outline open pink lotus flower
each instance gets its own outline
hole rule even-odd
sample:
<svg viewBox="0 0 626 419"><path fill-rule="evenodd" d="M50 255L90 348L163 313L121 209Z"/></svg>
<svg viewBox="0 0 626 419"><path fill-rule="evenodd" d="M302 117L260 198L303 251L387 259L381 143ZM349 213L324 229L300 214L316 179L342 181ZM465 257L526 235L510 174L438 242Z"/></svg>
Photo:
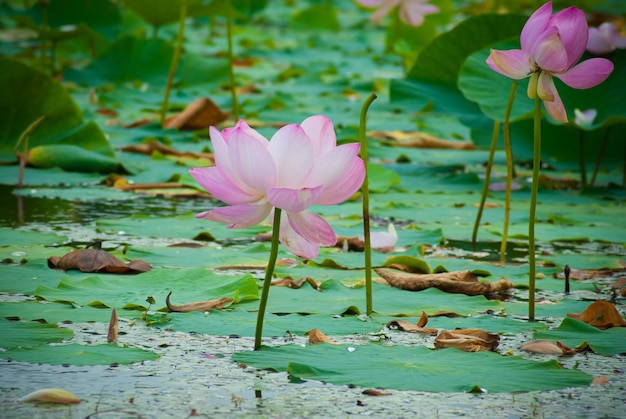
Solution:
<svg viewBox="0 0 626 419"><path fill-rule="evenodd" d="M557 77L568 86L578 89L585 89L593 87L604 81L614 69L612 62L602 58L592 58L575 65L585 51L589 34L584 12L575 7L570 7L552 15L552 3L548 2L538 9L527 21L521 33L521 50L491 50L487 63L494 71L516 80L531 77L528 87L527 94L532 100L537 96L542 100L549 115L557 121L567 122L568 118L562 101L555 87L553 77Z"/></svg>
<svg viewBox="0 0 626 419"><path fill-rule="evenodd" d="M600 55L612 52L616 49L626 49L626 36L621 36L612 22L606 22L601 24L598 28L589 28L589 35L586 49L591 53Z"/></svg>
<svg viewBox="0 0 626 419"><path fill-rule="evenodd" d="M372 21L377 23L387 15L395 7L399 7L399 14L401 19L406 23L411 26L417 27L422 25L426 15L438 13L441 10L436 6L428 4L428 0L356 0L360 5L367 7L378 8L371 17Z"/></svg>
<svg viewBox="0 0 626 419"><path fill-rule="evenodd" d="M287 125L278 130L269 141L243 121L239 121L235 127L224 129L221 133L212 126L210 132L215 158L215 166L203 168L191 168L190 172L200 185L217 198L230 205L198 214L196 217L227 223L229 228L244 228L260 223L278 207L282 210L279 238L281 243L295 254L304 258L312 259L317 256L321 245L332 246L336 244L336 236L331 226L321 217L306 210L312 205L333 205L343 202L358 190L363 182L365 174L364 162L358 157L360 144L353 143L337 146L333 124L328 118L320 115L307 118L299 125Z"/></svg>

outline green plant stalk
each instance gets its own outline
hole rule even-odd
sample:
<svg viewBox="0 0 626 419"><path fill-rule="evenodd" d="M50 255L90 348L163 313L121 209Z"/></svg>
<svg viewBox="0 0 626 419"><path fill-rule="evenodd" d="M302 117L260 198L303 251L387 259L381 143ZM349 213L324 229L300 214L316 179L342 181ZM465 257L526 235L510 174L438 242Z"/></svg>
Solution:
<svg viewBox="0 0 626 419"><path fill-rule="evenodd" d="M360 143L360 153L365 165L365 174L362 189L363 218L364 236L365 282L366 282L366 313L369 317L373 312L372 270L371 253L370 220L369 211L369 202L368 163L368 157L366 131L366 124L367 112L371 104L377 97L376 93L371 93L366 100L363 105L360 116L360 129L359 133Z"/></svg>
<svg viewBox="0 0 626 419"><path fill-rule="evenodd" d="M534 110L534 138L533 161L531 196L529 216L529 288L528 305L529 321L535 321L535 283L536 273L535 250L535 223L539 178L539 173L541 158L541 121L542 117L541 106L541 99L536 95Z"/></svg>
<svg viewBox="0 0 626 419"><path fill-rule="evenodd" d="M232 100L232 112L234 121L237 122L239 121L239 107L237 98L235 77L234 70L234 57L233 53L232 32L232 3L233 2L229 1L227 7L227 34L228 48L229 70L230 83Z"/></svg>
<svg viewBox="0 0 626 419"><path fill-rule="evenodd" d="M265 277L263 284L259 308L255 333L255 339L254 350L260 350L262 342L262 330L269 292L277 258L278 253L281 209L277 208L274 208L274 213L270 257L266 268Z"/></svg>
<svg viewBox="0 0 626 419"><path fill-rule="evenodd" d="M28 126L21 134L14 148L18 156L19 161L19 165L18 180L16 185L16 189L21 189L23 185L24 172L26 163L27 163L29 156L29 148L28 141L31 134L39 125L44 119L46 115L42 115ZM18 152L19 146L24 143L22 154Z"/></svg>
<svg viewBox="0 0 626 419"><path fill-rule="evenodd" d="M584 130L580 129L579 132L579 158L580 172L581 180L580 178L581 186L581 191L587 183L587 181L584 152Z"/></svg>
<svg viewBox="0 0 626 419"><path fill-rule="evenodd" d="M502 262L506 262L506 251L508 235L508 231L510 220L511 198L511 187L513 176L514 165L512 151L512 147L510 135L510 117L518 83L517 81L513 81L510 92L509 99L507 105L503 127L503 132L505 147L506 161L507 171L505 193L505 201L504 222L502 234L502 238L500 252Z"/></svg>
<svg viewBox="0 0 626 419"><path fill-rule="evenodd" d="M598 171L603 158L608 141L609 134L611 129L610 125L606 130L603 137L603 141L602 142L600 151L597 158L592 177L590 183L591 186L594 186Z"/></svg>
<svg viewBox="0 0 626 419"><path fill-rule="evenodd" d="M489 186L494 156L500 129L500 121L494 119L494 125L492 137L485 175L485 181L483 187L480 203L475 221L472 236L472 244L475 251L476 246L477 235L485 204Z"/></svg>
<svg viewBox="0 0 626 419"><path fill-rule="evenodd" d="M179 26L175 48L168 76L163 105L161 111L161 125L164 124L169 104L169 99L174 77L177 69L180 57L184 35L185 22L187 10L187 0L181 0L181 6L179 22Z"/></svg>

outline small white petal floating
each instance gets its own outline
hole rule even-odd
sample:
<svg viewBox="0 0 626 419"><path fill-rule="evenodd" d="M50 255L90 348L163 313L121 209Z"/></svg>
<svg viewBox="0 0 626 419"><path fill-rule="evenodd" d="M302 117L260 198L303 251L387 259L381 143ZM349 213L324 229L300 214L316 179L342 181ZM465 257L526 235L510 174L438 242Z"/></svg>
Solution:
<svg viewBox="0 0 626 419"><path fill-rule="evenodd" d="M62 389L56 388L48 388L46 389L42 389L32 392L25 396L19 399L20 402L43 402L61 404L67 404L80 403L80 399L76 397L73 393Z"/></svg>

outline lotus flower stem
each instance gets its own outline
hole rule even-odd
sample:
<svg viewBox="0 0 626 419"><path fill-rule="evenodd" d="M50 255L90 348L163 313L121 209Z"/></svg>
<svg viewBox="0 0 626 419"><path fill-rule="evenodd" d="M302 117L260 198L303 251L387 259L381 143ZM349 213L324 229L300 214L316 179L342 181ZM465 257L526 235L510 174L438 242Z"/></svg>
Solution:
<svg viewBox="0 0 626 419"><path fill-rule="evenodd" d="M254 349L258 351L261 347L264 316L267 304L268 297L278 252L280 226L281 212L281 208L274 208L274 212L270 256L266 270L262 290L261 297L257 319Z"/></svg>
<svg viewBox="0 0 626 419"><path fill-rule="evenodd" d="M488 192L494 156L500 129L500 120L494 120L494 125L488 160L486 169L484 186L483 187L480 203L475 221L472 236L472 244L475 251L476 246L477 236L480 223L482 216L487 195Z"/></svg>
<svg viewBox="0 0 626 419"><path fill-rule="evenodd" d="M371 104L377 97L376 93L371 93L366 100L363 105L360 116L360 151L361 157L365 164L365 175L362 187L363 221L364 233L364 247L365 269L366 291L366 313L369 317L373 312L372 291L372 279L371 244L370 229L369 206L368 161L368 157L366 131L366 122L367 112Z"/></svg>
<svg viewBox="0 0 626 419"><path fill-rule="evenodd" d="M529 318L530 322L535 320L535 281L536 275L535 252L535 223L539 178L539 172L541 160L541 121L542 117L541 104L541 100L538 96L535 98L534 115L534 138L533 161L531 196L529 216L529 292L528 300Z"/></svg>
<svg viewBox="0 0 626 419"><path fill-rule="evenodd" d="M612 127L607 127L607 128L604 134L603 139L601 146L600 151L597 158L592 177L590 183L591 186L594 186L599 168L600 165L602 161L608 140L609 135L611 128Z"/></svg>
<svg viewBox="0 0 626 419"><path fill-rule="evenodd" d="M513 81L510 92L509 99L507 105L503 127L503 131L505 147L507 171L505 193L505 201L504 222L502 234L502 238L500 252L502 262L506 262L506 250L508 234L508 229L510 220L511 198L511 185L513 176L514 166L510 133L510 117L518 83L517 81Z"/></svg>
<svg viewBox="0 0 626 419"><path fill-rule="evenodd" d="M234 70L234 60L232 38L232 2L228 1L226 16L227 20L227 34L228 48L229 70L230 84L232 100L232 110L233 118L235 122L239 121L239 107L237 98L235 77Z"/></svg>
<svg viewBox="0 0 626 419"><path fill-rule="evenodd" d="M161 111L161 125L164 124L169 104L169 98L173 81L179 61L182 47L187 9L187 0L181 0L181 5L179 22L179 26L176 43L167 81L163 105Z"/></svg>

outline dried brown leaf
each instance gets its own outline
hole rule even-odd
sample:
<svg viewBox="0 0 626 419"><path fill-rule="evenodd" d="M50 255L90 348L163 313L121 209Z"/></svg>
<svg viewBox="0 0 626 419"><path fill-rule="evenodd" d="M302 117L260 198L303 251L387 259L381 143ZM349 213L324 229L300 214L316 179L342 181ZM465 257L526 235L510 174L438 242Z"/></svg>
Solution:
<svg viewBox="0 0 626 419"><path fill-rule="evenodd" d="M376 389L367 389L363 391L362 394L372 396L386 396L391 395L391 393L387 393Z"/></svg>
<svg viewBox="0 0 626 419"><path fill-rule="evenodd" d="M414 333L422 333L431 335L436 336L438 332L438 329L432 328L425 328L421 326L412 323L405 320L396 319L389 321L386 325L387 328L396 328L403 331Z"/></svg>
<svg viewBox="0 0 626 419"><path fill-rule="evenodd" d="M60 404L73 404L80 403L80 399L70 392L59 388L45 388L47 389L42 389L32 392L18 400L21 402L42 402Z"/></svg>
<svg viewBox="0 0 626 419"><path fill-rule="evenodd" d="M568 317L574 318L601 329L607 329L613 327L626 327L626 320L623 319L615 307L611 302L600 300L596 300L595 302L591 303L583 313L577 314L567 314Z"/></svg>
<svg viewBox="0 0 626 419"><path fill-rule="evenodd" d="M499 293L514 288L514 284L506 279L500 279L494 282L478 281L476 276L469 271L463 271L447 272L435 274L424 274L400 272L384 268L374 268L375 272L386 280L391 286L402 289L412 291L419 291L431 288L436 288L448 293L462 293L468 295L481 295Z"/></svg>
<svg viewBox="0 0 626 419"><path fill-rule="evenodd" d="M70 252L61 257L51 255L48 259L48 265L50 269L73 270L79 270L83 272L96 273L135 274L149 271L151 268L147 262L140 260L135 260L127 264L123 262L116 257L101 249L83 249Z"/></svg>
<svg viewBox="0 0 626 419"><path fill-rule="evenodd" d="M110 343L116 343L118 338L118 320L115 307L112 310L108 331L107 340Z"/></svg>
<svg viewBox="0 0 626 419"><path fill-rule="evenodd" d="M300 289L306 282L314 289L321 292L320 284L316 282L313 278L309 277L303 277L299 279L295 280L289 277L285 277L285 278L271 282L271 286L278 286L287 287L295 289Z"/></svg>
<svg viewBox="0 0 626 419"><path fill-rule="evenodd" d="M428 148L449 149L461 149L468 150L475 149L475 145L471 142L466 142L451 140L446 140L438 138L426 133L420 132L406 132L395 130L397 131L375 131L370 133L369 135L376 138L395 140L394 145L402 147Z"/></svg>
<svg viewBox="0 0 626 419"><path fill-rule="evenodd" d="M434 344L437 349L452 347L468 352L485 351L495 351L499 343L500 338L498 334L490 333L481 329L462 329L451 331L442 330L434 340Z"/></svg>
<svg viewBox="0 0 626 419"><path fill-rule="evenodd" d="M534 340L523 344L518 348L522 350L535 353L547 354L562 355L572 355L577 352L561 342L555 342L548 340Z"/></svg>
<svg viewBox="0 0 626 419"><path fill-rule="evenodd" d="M183 152L165 145L156 139L147 143L131 145L123 147L122 150L126 152L130 152L148 155L152 155L154 152L158 152L164 155L168 156L185 157L201 159L206 159L214 163L214 155L210 153Z"/></svg>
<svg viewBox="0 0 626 419"><path fill-rule="evenodd" d="M307 333L309 337L309 343L313 344L320 343L327 343L335 345L339 344L331 339L321 331L319 329L315 328L307 332Z"/></svg>
<svg viewBox="0 0 626 419"><path fill-rule="evenodd" d="M421 316L417 324L418 327L423 327L427 325L428 321L428 316L423 310Z"/></svg>
<svg viewBox="0 0 626 419"><path fill-rule="evenodd" d="M592 382L592 384L597 385L604 385L609 384L610 380L609 377L603 376L599 376L595 378L594 378Z"/></svg>
<svg viewBox="0 0 626 419"><path fill-rule="evenodd" d="M172 292L170 291L166 297L166 304L168 308L169 312L189 312L194 311L205 312L216 309L221 309L234 300L231 298L222 298L198 302L192 302L180 305L175 305L171 304L170 299Z"/></svg>
<svg viewBox="0 0 626 419"><path fill-rule="evenodd" d="M209 98L203 97L195 100L191 103L181 112L166 119L164 124L164 128L175 128L181 130L195 130L207 128L217 125L227 119L228 114L224 112Z"/></svg>

